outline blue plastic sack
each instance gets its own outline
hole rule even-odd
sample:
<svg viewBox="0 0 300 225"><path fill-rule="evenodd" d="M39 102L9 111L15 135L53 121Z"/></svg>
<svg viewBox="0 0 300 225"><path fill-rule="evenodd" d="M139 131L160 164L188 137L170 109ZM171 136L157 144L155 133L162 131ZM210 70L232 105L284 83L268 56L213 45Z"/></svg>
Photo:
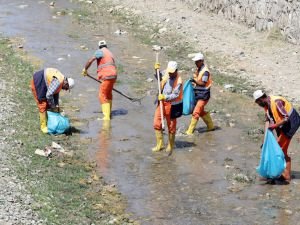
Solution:
<svg viewBox="0 0 300 225"><path fill-rule="evenodd" d="M185 82L183 89L183 115L189 115L193 112L195 105L195 97L193 88L192 84L193 83L189 80Z"/></svg>
<svg viewBox="0 0 300 225"><path fill-rule="evenodd" d="M272 132L268 129L265 135L264 143L263 143L261 155L260 163L256 170L262 177L269 178L275 178L280 176L284 170L286 166L286 163L284 154L281 148L277 142Z"/></svg>
<svg viewBox="0 0 300 225"><path fill-rule="evenodd" d="M70 123L68 118L63 116L59 113L47 111L47 114L48 118L47 123L48 133L51 134L62 134L69 130L70 126Z"/></svg>

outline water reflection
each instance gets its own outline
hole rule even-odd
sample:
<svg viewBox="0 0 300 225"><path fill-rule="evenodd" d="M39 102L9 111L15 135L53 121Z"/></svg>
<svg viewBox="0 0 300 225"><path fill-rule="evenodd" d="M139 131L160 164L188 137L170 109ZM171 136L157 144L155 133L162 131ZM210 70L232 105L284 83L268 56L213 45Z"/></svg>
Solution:
<svg viewBox="0 0 300 225"><path fill-rule="evenodd" d="M98 166L100 170L103 174L106 174L108 167L109 148L110 147L111 139L111 122L109 121L103 121L102 126L102 128L99 133L99 146L98 150L96 154L96 161Z"/></svg>

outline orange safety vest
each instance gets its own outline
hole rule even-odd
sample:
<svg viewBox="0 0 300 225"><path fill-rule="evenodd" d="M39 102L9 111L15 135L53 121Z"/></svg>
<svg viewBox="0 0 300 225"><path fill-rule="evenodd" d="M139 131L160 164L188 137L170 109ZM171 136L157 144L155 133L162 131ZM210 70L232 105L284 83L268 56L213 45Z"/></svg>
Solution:
<svg viewBox="0 0 300 225"><path fill-rule="evenodd" d="M181 84L180 90L180 94L179 95L177 98L170 101L173 104L171 105L175 105L178 104L182 102L183 94L182 79L180 75L177 75L177 77L173 84L173 91L179 83L180 84ZM163 90L164 87L169 78L169 76L167 72L163 77L161 83L161 89Z"/></svg>
<svg viewBox="0 0 300 225"><path fill-rule="evenodd" d="M115 64L113 54L106 48L104 47L100 50L103 51L103 57L102 57L99 59L97 59L97 64L98 68L97 71L98 75L98 79L106 80L115 79L117 78L117 70Z"/></svg>
<svg viewBox="0 0 300 225"><path fill-rule="evenodd" d="M64 79L65 79L65 76L58 70L54 68L46 68L44 72L44 77L47 87L48 88L54 77L58 79L60 83L60 86L59 87L54 94L56 94L60 92L62 88Z"/></svg>
<svg viewBox="0 0 300 225"><path fill-rule="evenodd" d="M273 117L273 118L275 121L275 123L277 123L283 120L284 117L278 111L276 105L276 100L280 100L284 102L284 107L289 116L290 116L293 110L292 104L289 102L284 98L280 96L270 96L270 107ZM268 113L268 108L265 108L266 113Z"/></svg>
<svg viewBox="0 0 300 225"><path fill-rule="evenodd" d="M209 90L213 82L211 76L211 74L207 66L205 64L202 69L199 72L199 74L197 70L193 76L194 80L198 81L202 81L202 78L205 72L208 72L209 73L209 77L207 82L206 82L204 87L200 86L196 84L195 85L198 89L200 88L204 90Z"/></svg>

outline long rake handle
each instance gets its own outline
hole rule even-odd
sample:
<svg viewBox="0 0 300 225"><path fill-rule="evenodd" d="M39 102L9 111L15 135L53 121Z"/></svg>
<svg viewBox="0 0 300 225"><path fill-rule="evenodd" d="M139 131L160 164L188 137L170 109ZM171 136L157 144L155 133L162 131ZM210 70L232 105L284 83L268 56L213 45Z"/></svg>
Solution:
<svg viewBox="0 0 300 225"><path fill-rule="evenodd" d="M114 91L126 98L130 100L131 101L135 102L136 101L141 101L138 99L132 98L124 94L120 91L114 88L113 89ZM88 74L87 75L88 77L96 81L101 84L102 82L99 80Z"/></svg>
<svg viewBox="0 0 300 225"><path fill-rule="evenodd" d="M159 101L159 105L160 109L161 119L162 129L164 130L165 127L164 122L163 108L163 104L162 101ZM161 93L161 89L160 78L160 74L159 69L156 69L157 78L158 84L158 89L160 95ZM160 62L158 60L158 54L160 53L156 52L156 63Z"/></svg>

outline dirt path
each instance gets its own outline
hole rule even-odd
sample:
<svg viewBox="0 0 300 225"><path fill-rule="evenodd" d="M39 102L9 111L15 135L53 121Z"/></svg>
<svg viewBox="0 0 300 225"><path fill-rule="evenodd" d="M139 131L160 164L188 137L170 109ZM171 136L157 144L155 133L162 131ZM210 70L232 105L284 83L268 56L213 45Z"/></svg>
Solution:
<svg viewBox="0 0 300 225"><path fill-rule="evenodd" d="M271 93L288 96L293 100L298 102L300 93L299 85L300 57L299 59L300 47L280 41L280 36L274 32L262 33L258 33L248 28L225 19L217 15L208 14L204 11L194 10L195 8L189 7L180 1L156 0L151 1L117 0L111 1L124 11L134 11L134 13L141 16L147 21L158 26L174 33L183 34L188 42L194 46L195 50L202 51L206 53L212 53L218 60L209 59L210 65L225 73L239 77L244 77L254 81L254 83L260 85L260 83Z"/></svg>

